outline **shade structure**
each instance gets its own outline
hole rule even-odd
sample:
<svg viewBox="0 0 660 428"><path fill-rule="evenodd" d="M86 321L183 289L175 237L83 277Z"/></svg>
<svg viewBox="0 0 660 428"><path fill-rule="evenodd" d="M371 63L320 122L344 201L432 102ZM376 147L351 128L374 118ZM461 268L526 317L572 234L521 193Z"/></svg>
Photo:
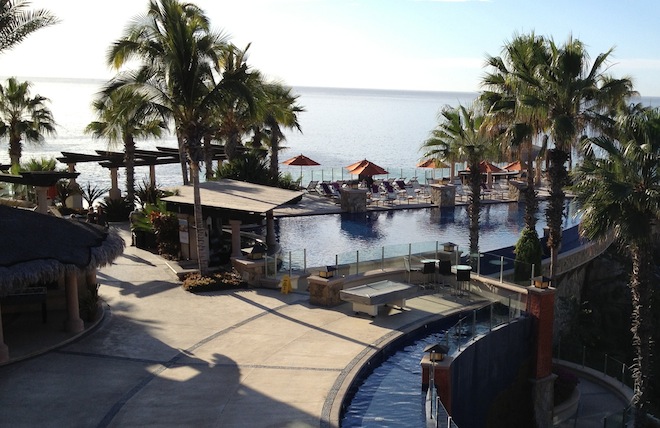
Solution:
<svg viewBox="0 0 660 428"><path fill-rule="evenodd" d="M449 165L438 159L428 159L418 163L416 166L422 168L431 168L436 169L449 168Z"/></svg>
<svg viewBox="0 0 660 428"><path fill-rule="evenodd" d="M523 163L520 161L517 161L510 163L503 168L504 170L512 172L522 171L527 169L527 165Z"/></svg>
<svg viewBox="0 0 660 428"><path fill-rule="evenodd" d="M302 166L317 166L321 164L307 157L302 154L294 157L286 160L281 163L293 166L300 166L300 179L302 182Z"/></svg>
<svg viewBox="0 0 660 428"><path fill-rule="evenodd" d="M496 173L505 172L504 170L498 167L490 162L486 161L481 161L479 164L479 172L483 174L492 173ZM469 171L469 167L466 169Z"/></svg>
<svg viewBox="0 0 660 428"><path fill-rule="evenodd" d="M115 229L106 230L100 226L75 220L61 218L50 215L0 205L0 234L3 238L3 245L12 250L0 252L0 297L12 292L20 290L32 284L54 281L63 273L74 270L85 271L98 268L111 262L123 253L125 243Z"/></svg>
<svg viewBox="0 0 660 428"><path fill-rule="evenodd" d="M381 175L388 174L388 171L377 165L365 159L357 164L354 168L350 169L349 167L356 165L356 164L353 164L348 167L347 168L351 174L362 176L366 177L367 176Z"/></svg>

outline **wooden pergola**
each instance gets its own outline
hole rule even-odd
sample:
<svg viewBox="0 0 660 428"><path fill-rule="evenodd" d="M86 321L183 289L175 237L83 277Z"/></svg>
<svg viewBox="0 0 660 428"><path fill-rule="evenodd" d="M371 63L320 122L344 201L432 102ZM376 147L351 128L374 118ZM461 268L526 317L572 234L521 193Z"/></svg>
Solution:
<svg viewBox="0 0 660 428"><path fill-rule="evenodd" d="M118 185L118 169L125 166L125 156L124 152L120 152L103 150L95 150L95 154L88 154L69 152L61 152L62 156L58 157L57 160L62 163L67 164L69 172L75 172L75 167L77 163L90 162L96 162L102 167L110 170L111 180L111 188L109 194L111 199L121 199L121 191ZM158 165L180 163L180 158L178 148L162 147L158 146L155 150L147 150L135 149L135 166L149 166L149 178L152 186L156 186L156 177L155 166ZM221 161L226 159L224 147L218 146L212 146L212 161ZM71 184L75 184L75 179L73 179Z"/></svg>

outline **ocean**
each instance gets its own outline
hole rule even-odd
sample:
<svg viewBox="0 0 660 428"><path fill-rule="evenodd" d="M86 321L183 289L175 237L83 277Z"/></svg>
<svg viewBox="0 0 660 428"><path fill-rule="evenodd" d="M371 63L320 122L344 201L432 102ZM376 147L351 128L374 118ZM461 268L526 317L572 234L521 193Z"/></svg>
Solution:
<svg viewBox="0 0 660 428"><path fill-rule="evenodd" d="M415 167L422 157L421 146L437 123L437 116L443 105L467 105L475 99L476 93L407 91L294 87L293 92L299 95L298 102L306 110L298 115L302 132L286 129L284 147L280 154L280 162L299 154L303 154L321 164L314 167L280 166L282 172L289 172L295 178L302 176L303 186L311 180L334 180L356 178L349 175L345 166L366 158L389 171L388 177L418 177L421 183L427 178L449 175L449 170L430 170ZM39 94L50 99L49 105L57 123L57 136L47 137L45 143L39 146L24 144L22 159L60 157L62 151L91 154L98 150L122 150L122 146L108 147L108 140L96 139L84 133L84 127L96 118L90 106L95 95L105 83L101 80L57 79L32 79L31 95ZM77 164L76 169L81 174L77 180L83 186L88 182L104 187L110 187L110 173L94 162ZM180 168L177 164L156 166L157 183L163 187L182 184ZM136 141L138 149L151 150L157 146L176 147L176 139L169 135L159 140ZM0 141L0 165L9 163L7 141ZM136 184L148 179L148 167L137 167L136 172ZM637 100L652 105L660 105L658 97ZM125 188L125 176L120 169L119 176L121 190Z"/></svg>
<svg viewBox="0 0 660 428"><path fill-rule="evenodd" d="M302 183L306 185L311 180L335 180L352 178L344 167L359 160L367 159L385 168L391 177L436 176L443 171L414 168L422 157L421 146L437 122L437 115L442 106L470 103L475 97L474 93L428 92L293 87L294 93L299 94L298 102L306 110L298 115L302 131L285 130L286 140L280 153L280 162L301 153L321 164L314 167L280 166L282 172L289 172L296 179L303 173ZM95 150L123 151L121 145L109 148L107 140L96 139L84 132L84 127L96 118L90 107L95 94L102 88L103 80L43 80L32 80L31 96L38 94L50 99L49 106L57 123L57 135L47 136L44 144L39 146L24 144L22 158L23 163L31 158L60 157L62 151L90 154L95 154ZM105 187L111 186L109 172L94 162L78 163L75 170L81 174L77 181L82 185L88 182ZM157 165L156 170L157 183L164 187L182 184L180 167L176 165ZM159 140L137 140L138 149L150 150L158 146L177 147L175 138L169 135ZM9 163L7 141L0 141L0 165ZM136 184L148 178L148 168L139 166L136 170ZM124 189L124 173L120 170L120 188Z"/></svg>

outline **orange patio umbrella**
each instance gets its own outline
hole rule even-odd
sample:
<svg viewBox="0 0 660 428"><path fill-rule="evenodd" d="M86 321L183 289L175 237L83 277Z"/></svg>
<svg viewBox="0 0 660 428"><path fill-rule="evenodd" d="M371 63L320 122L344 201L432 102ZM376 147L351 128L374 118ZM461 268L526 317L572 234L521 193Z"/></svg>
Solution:
<svg viewBox="0 0 660 428"><path fill-rule="evenodd" d="M350 165L346 169L352 174L360 176L368 176L381 175L388 174L388 171L377 165L365 159L361 161Z"/></svg>
<svg viewBox="0 0 660 428"><path fill-rule="evenodd" d="M428 159L418 163L416 166L422 168L431 168L436 169L449 168L449 165L438 159Z"/></svg>
<svg viewBox="0 0 660 428"><path fill-rule="evenodd" d="M321 164L307 157L302 154L299 155L284 161L282 163L287 165L300 166L301 168L301 172L300 176L302 181L302 166L317 166Z"/></svg>

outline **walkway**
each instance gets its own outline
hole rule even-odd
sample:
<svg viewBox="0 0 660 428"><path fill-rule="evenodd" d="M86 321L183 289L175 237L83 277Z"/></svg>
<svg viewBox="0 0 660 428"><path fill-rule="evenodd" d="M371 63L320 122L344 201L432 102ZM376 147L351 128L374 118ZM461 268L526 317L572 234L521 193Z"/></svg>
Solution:
<svg viewBox="0 0 660 428"><path fill-rule="evenodd" d="M84 336L35 357L0 367L0 426L24 427L41 426L78 426L117 427L134 426L313 427L334 425L338 420L342 396L360 365L391 339L429 320L461 310L473 302L440 295L425 295L409 300L407 310L384 309L375 319L354 315L348 303L332 308L311 307L307 293L280 294L277 290L256 289L196 295L183 291L174 274L160 257L129 246L116 263L99 272L100 294L105 302L105 318ZM27 330L12 328L18 335L6 336L12 358L48 348L71 337L53 335L63 320L53 316L48 320L52 329L40 338L26 337ZM599 392L584 395L577 427L601 426L581 424L589 412L596 419L616 407ZM28 343L36 341L41 349L29 348Z"/></svg>

